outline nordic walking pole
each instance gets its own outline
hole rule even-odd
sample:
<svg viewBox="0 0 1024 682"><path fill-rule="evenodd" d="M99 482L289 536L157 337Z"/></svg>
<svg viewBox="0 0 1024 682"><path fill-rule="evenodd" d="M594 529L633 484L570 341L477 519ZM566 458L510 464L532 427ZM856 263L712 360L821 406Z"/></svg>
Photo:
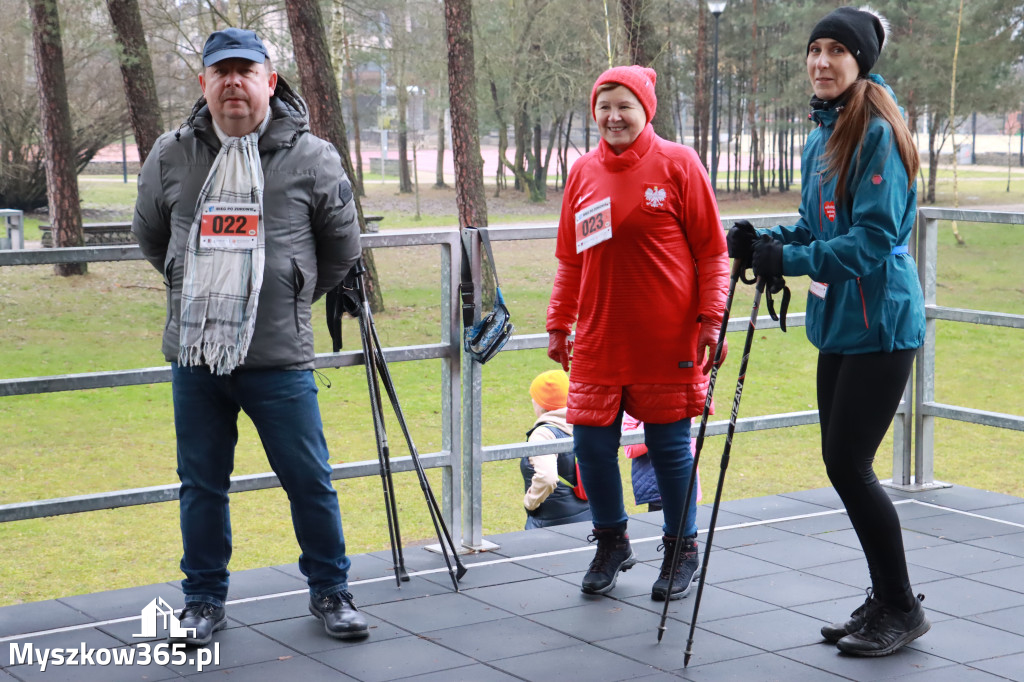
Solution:
<svg viewBox="0 0 1024 682"><path fill-rule="evenodd" d="M384 496L385 507L395 573L396 585L400 587L402 582L410 580L404 563L394 490L390 467L390 457L374 356L373 342L369 304L362 286L363 265L359 261L355 267L355 289L359 303L359 322L361 337L363 358L365 367L378 453L379 467Z"/></svg>
<svg viewBox="0 0 1024 682"><path fill-rule="evenodd" d="M705 543L705 549L689 632L684 658L684 669L687 665L692 655L692 647L697 618L706 577L717 517L720 505L726 471L728 466L732 441L735 430L744 381L756 325L760 303L766 284L764 278L758 278L755 287L755 293L741 361L728 429L722 457L720 471L708 534Z"/></svg>
<svg viewBox="0 0 1024 682"><path fill-rule="evenodd" d="M410 451L421 489L424 494L438 541L455 590L460 592L458 582L465 574L467 570L460 560L456 549L424 470L404 417L390 373L381 348L375 325L370 316L370 330L373 338L375 357L378 370ZM452 557L457 567L457 572L452 566Z"/></svg>
<svg viewBox="0 0 1024 682"><path fill-rule="evenodd" d="M677 530L677 535L682 532L687 520L687 514L694 494L697 470L702 449L714 391L727 331L731 307L738 279L751 284L743 276L746 264L735 258L730 276L730 284L721 321L721 325L712 365L706 397L696 441L692 467L683 510L683 515ZM674 578L681 558L682 542L677 542L674 548L666 597L658 629L657 641L660 643L666 630L666 624Z"/></svg>

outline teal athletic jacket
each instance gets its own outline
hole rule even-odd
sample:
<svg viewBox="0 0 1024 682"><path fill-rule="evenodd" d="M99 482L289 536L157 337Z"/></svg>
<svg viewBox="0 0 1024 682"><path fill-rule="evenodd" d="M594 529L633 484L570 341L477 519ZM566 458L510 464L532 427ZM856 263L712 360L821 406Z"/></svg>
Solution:
<svg viewBox="0 0 1024 682"><path fill-rule="evenodd" d="M908 188L908 177L888 122L876 116L871 120L861 147L851 162L845 202L837 204L835 197L836 178L825 179L823 154L840 112L833 110L813 110L811 117L819 126L809 135L802 157L802 185L798 224L761 230L783 244L783 275L790 276L807 275L813 280L806 308L806 333L812 344L824 353L857 354L919 348L924 339L925 323L923 297L914 259L906 248L916 216L916 184ZM881 77L872 73L868 78L881 85L896 99Z"/></svg>

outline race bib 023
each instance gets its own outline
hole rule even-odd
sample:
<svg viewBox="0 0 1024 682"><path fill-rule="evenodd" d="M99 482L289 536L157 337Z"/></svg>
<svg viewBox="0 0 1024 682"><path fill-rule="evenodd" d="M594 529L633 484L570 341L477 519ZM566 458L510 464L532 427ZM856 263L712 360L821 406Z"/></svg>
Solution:
<svg viewBox="0 0 1024 682"><path fill-rule="evenodd" d="M612 235L612 228L610 208L610 196L584 208L575 214L576 251L579 253L601 242L611 239Z"/></svg>
<svg viewBox="0 0 1024 682"><path fill-rule="evenodd" d="M252 249L257 247L259 224L259 206L255 204L243 204L212 202L204 205L200 223L200 248L211 248Z"/></svg>

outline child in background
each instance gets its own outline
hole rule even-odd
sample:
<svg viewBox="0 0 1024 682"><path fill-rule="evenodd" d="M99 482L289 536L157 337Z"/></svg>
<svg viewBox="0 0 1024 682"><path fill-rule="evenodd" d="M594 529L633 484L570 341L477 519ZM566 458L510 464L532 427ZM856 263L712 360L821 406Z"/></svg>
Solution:
<svg viewBox="0 0 1024 682"><path fill-rule="evenodd" d="M645 443L624 446L626 455L631 461L631 478L635 502L637 506L647 503L647 512L662 511L661 498L657 485L654 469ZM623 418L623 434L640 429L644 426L640 421L625 412ZM697 502L701 502L702 496L698 470L695 493ZM691 439L691 450L695 450L695 441Z"/></svg>
<svg viewBox="0 0 1024 682"><path fill-rule="evenodd" d="M525 488L523 502L527 515L525 530L591 520L589 507L579 482L574 451L521 458L520 466ZM558 438L572 438L572 426L566 422L566 406L569 384L568 374L559 369L542 372L531 383L529 392L537 419L527 434L529 442L534 443L554 440Z"/></svg>

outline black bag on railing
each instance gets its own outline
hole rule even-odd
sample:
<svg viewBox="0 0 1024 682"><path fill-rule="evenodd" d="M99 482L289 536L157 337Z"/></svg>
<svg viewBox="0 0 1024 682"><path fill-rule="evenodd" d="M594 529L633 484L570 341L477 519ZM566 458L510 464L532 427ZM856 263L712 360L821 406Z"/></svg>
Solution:
<svg viewBox="0 0 1024 682"><path fill-rule="evenodd" d="M468 355L481 364L485 363L502 348L514 332L514 326L510 320L510 314L505 304L498 282L494 259L487 228L467 227L462 233L461 283L460 288L462 303L464 330L464 350ZM475 313L474 288L470 258L471 250L471 230L475 230L479 233L485 252L482 258L481 289L482 307L486 308L489 302L492 308L480 321L474 324ZM487 300L492 289L490 283L493 278L494 297L492 301Z"/></svg>

